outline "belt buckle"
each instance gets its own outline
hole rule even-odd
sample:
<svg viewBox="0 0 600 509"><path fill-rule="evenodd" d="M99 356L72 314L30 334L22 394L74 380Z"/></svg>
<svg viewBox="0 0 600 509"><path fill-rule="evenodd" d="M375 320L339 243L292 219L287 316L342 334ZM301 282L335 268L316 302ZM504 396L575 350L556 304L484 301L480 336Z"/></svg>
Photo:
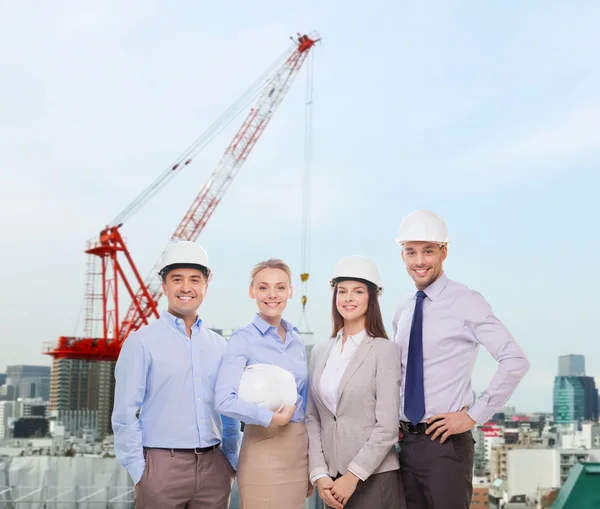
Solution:
<svg viewBox="0 0 600 509"><path fill-rule="evenodd" d="M422 423L418 423L417 425L413 425L412 423L408 423L400 421L400 426L401 430L405 433L419 435L417 434L421 434L425 431L421 431L422 427Z"/></svg>
<svg viewBox="0 0 600 509"><path fill-rule="evenodd" d="M197 455L199 455L203 453L202 448L196 448L198 447L194 448L194 453Z"/></svg>

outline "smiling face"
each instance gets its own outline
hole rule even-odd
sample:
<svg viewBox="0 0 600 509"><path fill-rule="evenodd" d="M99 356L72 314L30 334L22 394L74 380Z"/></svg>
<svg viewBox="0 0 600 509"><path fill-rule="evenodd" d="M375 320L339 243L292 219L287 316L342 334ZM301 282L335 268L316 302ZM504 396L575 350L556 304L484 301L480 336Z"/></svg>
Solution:
<svg viewBox="0 0 600 509"><path fill-rule="evenodd" d="M181 268L170 271L166 276L162 286L164 294L168 300L168 311L175 316L182 318L189 317L195 317L198 309L202 303L207 291L208 283L205 275L199 270L191 268Z"/></svg>
<svg viewBox="0 0 600 509"><path fill-rule="evenodd" d="M346 280L338 283L336 287L336 307L341 316L347 321L353 321L364 317L367 311L369 299L369 293L366 284L359 282L350 280Z"/></svg>
<svg viewBox="0 0 600 509"><path fill-rule="evenodd" d="M408 274L413 280L419 290L423 290L439 278L443 271L442 266L447 254L447 246L441 246L435 243L425 242L408 242L403 245L402 256L406 266Z"/></svg>
<svg viewBox="0 0 600 509"><path fill-rule="evenodd" d="M265 268L256 273L249 290L250 297L256 300L260 316L268 322L281 316L287 305L287 301L292 297L292 288L289 276L284 270L276 268Z"/></svg>

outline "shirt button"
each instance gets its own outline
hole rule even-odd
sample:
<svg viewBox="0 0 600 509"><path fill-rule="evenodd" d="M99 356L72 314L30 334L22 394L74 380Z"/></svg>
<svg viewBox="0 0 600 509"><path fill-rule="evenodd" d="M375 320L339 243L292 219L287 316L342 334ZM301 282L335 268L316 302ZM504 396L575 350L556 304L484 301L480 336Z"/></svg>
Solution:
<svg viewBox="0 0 600 509"><path fill-rule="evenodd" d="M198 398L197 401L200 402L201 402L201 398Z"/></svg>

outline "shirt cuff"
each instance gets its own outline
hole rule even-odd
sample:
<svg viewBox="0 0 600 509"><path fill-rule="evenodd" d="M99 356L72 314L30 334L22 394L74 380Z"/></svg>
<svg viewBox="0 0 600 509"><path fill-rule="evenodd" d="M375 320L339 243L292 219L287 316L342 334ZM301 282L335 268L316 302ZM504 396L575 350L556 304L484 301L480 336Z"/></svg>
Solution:
<svg viewBox="0 0 600 509"><path fill-rule="evenodd" d="M316 483L316 480L321 477L329 476L328 468L324 467L317 467L312 470L309 474L309 478L314 485L313 479L314 479Z"/></svg>
<svg viewBox="0 0 600 509"><path fill-rule="evenodd" d="M274 412L266 408L260 407L256 417L257 422L259 422L263 427L268 428L271 423L274 413Z"/></svg>
<svg viewBox="0 0 600 509"><path fill-rule="evenodd" d="M321 478L326 477L330 477L326 474L318 474L314 476L310 478L310 480L313 485L316 486L316 481Z"/></svg>
<svg viewBox="0 0 600 509"><path fill-rule="evenodd" d="M145 460L143 460L133 464L127 469L133 481L135 487L139 483L145 470L146 464Z"/></svg>
<svg viewBox="0 0 600 509"><path fill-rule="evenodd" d="M471 408L467 410L467 414L478 424L483 424L488 421L493 414L493 409L492 411L487 407L479 401L477 401Z"/></svg>
<svg viewBox="0 0 600 509"><path fill-rule="evenodd" d="M369 473L354 462L351 462L349 466L348 465L348 470L358 477L361 481L365 481L369 476Z"/></svg>

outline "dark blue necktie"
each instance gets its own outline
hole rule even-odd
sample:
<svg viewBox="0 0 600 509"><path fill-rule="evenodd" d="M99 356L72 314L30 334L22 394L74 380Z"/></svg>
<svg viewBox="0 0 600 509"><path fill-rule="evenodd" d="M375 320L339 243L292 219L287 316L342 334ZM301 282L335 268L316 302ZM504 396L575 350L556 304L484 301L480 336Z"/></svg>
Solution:
<svg viewBox="0 0 600 509"><path fill-rule="evenodd" d="M416 292L416 302L410 332L408 358L407 363L404 396L404 413L409 420L414 425L418 424L425 413L424 383L423 380L423 342L422 338L423 318L423 301L426 295L423 291Z"/></svg>

